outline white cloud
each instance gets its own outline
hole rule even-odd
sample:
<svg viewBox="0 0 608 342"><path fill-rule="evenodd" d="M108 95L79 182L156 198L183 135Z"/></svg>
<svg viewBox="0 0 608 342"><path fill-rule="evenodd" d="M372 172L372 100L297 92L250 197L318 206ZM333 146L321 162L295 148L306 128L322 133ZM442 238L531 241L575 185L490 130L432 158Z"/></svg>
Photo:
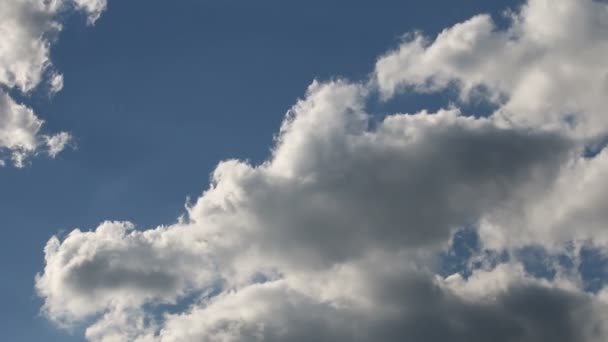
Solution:
<svg viewBox="0 0 608 342"><path fill-rule="evenodd" d="M37 117L31 109L22 104L17 103L8 95L0 90L0 161L3 156L1 153L8 149L8 155L16 167L23 167L27 157L37 152L41 146L46 146L50 155L54 157L62 150L72 137L68 133L62 132L55 135L49 135L41 134L40 131L43 121Z"/></svg>
<svg viewBox="0 0 608 342"><path fill-rule="evenodd" d="M64 149L66 145L70 142L71 138L70 134L65 132L61 132L53 136L45 137L47 148L48 146L48 152L51 157L54 157Z"/></svg>
<svg viewBox="0 0 608 342"><path fill-rule="evenodd" d="M63 89L64 83L64 79L63 75L58 73L54 73L51 77L49 83L49 91L51 95L53 95L57 93Z"/></svg>
<svg viewBox="0 0 608 342"><path fill-rule="evenodd" d="M605 114L605 99L608 92L608 72L605 67L605 57L608 53L608 10L605 3L589 0L529 0L519 12L511 14L511 25L505 30L498 29L489 15L480 15L446 29L431 41L419 34L406 41L398 48L378 60L375 73L377 82L384 95L389 97L398 92L411 89L417 91L437 91L454 84L461 89L461 97L465 100L477 94L480 86L488 93L480 95L500 105L497 114L509 121L528 126L573 127L573 131L579 136L588 137L605 134L608 127L608 118Z"/></svg>
<svg viewBox="0 0 608 342"><path fill-rule="evenodd" d="M78 8L87 14L89 24L94 24L97 19L101 16L102 12L106 9L107 5L107 0L73 0Z"/></svg>
<svg viewBox="0 0 608 342"><path fill-rule="evenodd" d="M589 1L562 0L555 2L531 0L514 16L510 29L497 32L488 16L479 16L444 31L433 44L418 37L378 60L374 82L359 84L346 81L314 82L288 113L278 135L271 157L259 166L235 159L221 162L214 171L209 188L191 205L182 219L175 224L137 231L129 222L105 222L91 232L75 230L64 238L52 237L45 247L45 268L36 278L36 289L45 302L43 310L50 319L66 325L93 320L85 334L90 341L382 341L405 340L470 342L605 341L608 337L607 289L595 294L586 292L577 268L542 280L529 273L518 258L482 260L483 267L447 277L438 276L437 256L447 248L457 228L477 229L482 244L498 254L520 246L546 246L570 256L565 244L589 240L601 244L605 239L604 181L607 153L582 157L584 146L605 132L601 95L604 78L599 61L602 56L606 5ZM389 97L405 89L435 92L455 82L460 86L462 100L476 95L499 104L499 109L484 119L464 115L457 109L390 115L372 125L365 107L369 95L378 89ZM570 29L561 28L572 18L581 19ZM564 123L565 117L579 126ZM476 254L468 262L481 260Z"/></svg>
<svg viewBox="0 0 608 342"><path fill-rule="evenodd" d="M91 315L113 307L120 308L137 307L150 300L169 303L188 290L202 288L213 284L213 263L205 253L206 241L188 235L185 227L174 226L170 229L160 227L156 229L143 232L134 231L132 224L121 222L105 222L93 232L72 231L61 243L57 238L50 239L45 248L46 272L37 281L37 287L41 295L46 297L45 309L50 316L67 325L75 318Z"/></svg>
<svg viewBox="0 0 608 342"><path fill-rule="evenodd" d="M25 106L15 102L6 94L0 91L0 145L8 148L18 153L26 153L35 150L38 144L36 137L42 125L42 121L36 117L32 110Z"/></svg>
<svg viewBox="0 0 608 342"><path fill-rule="evenodd" d="M48 77L51 95L59 91L63 86L63 76L55 71L50 60L50 47L63 27L59 16L73 8L80 10L86 14L90 23L94 23L106 6L106 0L53 0L49 1L29 0L5 0L0 2L0 67L0 109L1 113L0 122L0 152L9 152L16 166L23 166L26 158L45 146L45 137L39 134L40 126L42 122L31 109L22 104L17 105L8 93L7 88L27 94L34 90ZM59 152L58 148L66 145L55 144L49 154L54 156ZM15 129L15 122L20 122L19 129ZM6 121L9 117L12 121Z"/></svg>

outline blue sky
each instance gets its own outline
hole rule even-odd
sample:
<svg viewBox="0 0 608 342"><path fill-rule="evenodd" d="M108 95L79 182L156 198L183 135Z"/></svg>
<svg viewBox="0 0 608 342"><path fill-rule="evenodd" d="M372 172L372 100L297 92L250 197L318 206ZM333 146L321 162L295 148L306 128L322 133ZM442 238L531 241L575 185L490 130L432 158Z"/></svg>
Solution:
<svg viewBox="0 0 608 342"><path fill-rule="evenodd" d="M92 230L105 220L131 221L141 230L172 224L184 213L187 197L194 203L209 186L209 178L219 161L234 158L257 164L267 160L286 112L300 99L305 97L308 86L316 79L322 82L343 78L356 82L365 82L370 76L379 57L400 46L404 34L418 30L430 37L479 13L490 13L498 22L499 27L504 24L501 15L506 8L517 9L523 2L469 0L457 2L437 1L322 1L290 2L271 0L258 2L182 0L178 1L109 0L107 8L93 26L87 26L85 14L69 11L60 14L64 29L52 45L50 55L54 68L64 75L64 88L52 97L42 86L26 94L14 89L9 90L16 100L28 104L44 122L43 132L67 131L73 136L71 145L54 158L33 156L22 169L10 165L0 168L0 215L4 234L0 258L5 280L1 282L2 306L0 313L4 341L82 341L85 325L81 320L72 334L62 331L39 312L45 300L36 293L33 277L45 268L43 248L52 235L64 236L73 229ZM455 101L454 89L434 92L409 92L384 103L374 98L367 103L379 121L390 113L414 113L423 109L437 110ZM461 105L462 110L490 110L472 101ZM601 266L585 268L584 272L602 275Z"/></svg>

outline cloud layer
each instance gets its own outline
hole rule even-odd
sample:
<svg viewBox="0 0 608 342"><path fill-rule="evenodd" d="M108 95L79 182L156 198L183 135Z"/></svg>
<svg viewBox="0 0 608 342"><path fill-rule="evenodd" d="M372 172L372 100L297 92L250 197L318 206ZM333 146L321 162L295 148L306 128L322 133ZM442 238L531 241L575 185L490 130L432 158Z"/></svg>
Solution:
<svg viewBox="0 0 608 342"><path fill-rule="evenodd" d="M62 29L60 18L64 13L76 10L86 13L90 25L94 23L106 6L106 0L53 0L49 1L27 0L7 0L0 3L0 30L2 37L0 41L0 164L5 165L4 157L10 158L15 166L22 167L27 157L42 151L53 157L63 149L69 140L69 135L65 132L54 135L47 135L40 132L43 122L33 111L24 104L18 102L11 96L11 92L17 92L27 96L35 89L43 86L50 95L62 90L63 84L63 76L53 68L50 58L50 47Z"/></svg>
<svg viewBox="0 0 608 342"><path fill-rule="evenodd" d="M345 80L312 83L304 96L288 112L278 134L270 158L257 166L241 160L220 161L211 178L210 186L175 224L139 230L130 222L105 222L91 231L74 230L63 238L51 237L45 248L45 268L36 278L36 289L44 301L43 313L63 327L88 322L86 337L92 341L403 341L601 341L608 339L608 290L588 291L578 265L583 246L605 249L604 171L608 158L598 142L607 132L603 111L607 89L601 60L608 35L602 33L608 22L608 6L591 0L530 0L511 16L510 26L499 31L487 15L478 16L443 31L434 41L417 34L378 60L371 82L358 83ZM369 97L379 92L386 98L405 92L432 92L454 87L461 93L455 102L463 107L473 97L490 102L498 109L484 117L469 116L455 105L437 112L397 113L375 122L365 108ZM453 235L463 227L474 232L481 246L468 255L459 273L441 276L440 256L453 249ZM530 245L545 251L552 276L538 276L517 252ZM562 28L575 17L572 29Z"/></svg>

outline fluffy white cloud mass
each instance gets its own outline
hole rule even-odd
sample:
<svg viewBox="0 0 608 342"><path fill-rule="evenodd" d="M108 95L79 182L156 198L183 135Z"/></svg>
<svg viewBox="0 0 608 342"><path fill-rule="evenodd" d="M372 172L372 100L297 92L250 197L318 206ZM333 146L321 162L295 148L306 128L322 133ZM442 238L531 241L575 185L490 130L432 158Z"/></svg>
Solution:
<svg viewBox="0 0 608 342"><path fill-rule="evenodd" d="M608 52L608 12L605 2L586 0L536 0L527 2L519 12L510 14L511 25L505 30L498 30L490 15L479 15L444 30L432 41L420 34L405 42L396 50L382 57L376 64L376 80L383 94L388 97L405 90L424 91L436 91L451 86L459 88L463 101L478 96L499 105L496 115L512 123L527 125L553 127L570 126L575 133L589 138L604 133L608 126L608 118L605 114L605 97L608 90L608 72L604 59Z"/></svg>
<svg viewBox="0 0 608 342"><path fill-rule="evenodd" d="M500 31L489 16L478 16L443 31L434 41L417 35L378 60L372 82L314 82L303 97L287 112L270 157L258 166L239 160L221 161L213 173L210 186L175 224L139 230L130 222L105 222L92 231L74 230L63 238L51 237L45 248L45 268L36 278L36 289L44 301L43 313L66 328L87 321L86 337L92 341L391 341L534 342L538 341L601 342L608 340L608 288L590 291L580 267L582 249L594 247L604 253L608 240L604 176L608 170L608 156L601 143L608 127L603 110L608 89L602 58L607 52L608 5L590 0L531 0L510 16L510 26ZM454 106L435 112L389 114L377 123L365 107L370 96L378 92L389 98L405 91L440 91L448 87L460 90L459 103L465 105L472 96L493 103L497 109L483 117L470 116ZM480 246L467 253L459 252L453 236L461 229L473 230ZM533 269L519 251L530 246L546 251L543 269ZM464 258L460 271L447 275L440 270L446 254Z"/></svg>
<svg viewBox="0 0 608 342"><path fill-rule="evenodd" d="M43 123L29 107L16 101L8 94L11 89L27 95L42 84L46 86L50 95L60 91L63 86L63 76L54 69L49 58L50 47L62 28L60 18L65 12L76 10L84 12L87 16L89 23L94 23L106 6L106 0L2 0L0 6L0 159L8 155L18 167L23 166L25 158L40 151L46 151L53 157L63 149L69 139L69 134L47 135L41 134L40 129Z"/></svg>

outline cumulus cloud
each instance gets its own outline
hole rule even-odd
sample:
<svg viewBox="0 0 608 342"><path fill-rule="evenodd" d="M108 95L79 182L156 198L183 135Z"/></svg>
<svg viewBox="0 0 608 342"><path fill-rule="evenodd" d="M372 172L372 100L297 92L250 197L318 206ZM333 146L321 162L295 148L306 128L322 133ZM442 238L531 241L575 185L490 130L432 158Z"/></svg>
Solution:
<svg viewBox="0 0 608 342"><path fill-rule="evenodd" d="M50 60L50 48L62 28L60 17L64 13L75 9L83 12L87 15L89 23L94 23L106 6L106 0L55 0L49 1L27 0L9 0L0 2L0 32L2 36L0 43L0 130L0 152L8 154L16 167L23 167L25 158L41 150L47 150L51 156L55 156L66 144L58 144L69 136L62 132L56 136L43 135L39 132L43 122L32 110L25 105L17 102L10 96L10 90L28 94L47 81L50 95L60 91L63 86L63 76L54 69ZM53 141L52 145L47 144L48 140Z"/></svg>
<svg viewBox="0 0 608 342"><path fill-rule="evenodd" d="M91 321L85 336L92 341L399 341L407 339L430 341L530 341L599 342L608 339L608 289L588 293L578 268L559 266L560 257L575 263L581 244L590 241L603 248L605 218L603 184L606 152L588 153L589 144L604 133L600 92L604 76L599 65L607 5L591 1L561 0L550 6L547 0L529 0L520 10L511 14L511 24L504 32L495 28L489 16L478 16L443 31L433 43L418 35L378 60L372 82L315 81L286 115L268 159L257 166L237 159L219 162L211 177L210 186L175 224L140 230L128 222L105 222L91 231L74 230L63 238L51 237L45 248L45 268L36 278L36 289L44 301L43 312L52 320L66 326ZM498 109L484 117L472 117L454 106L434 112L396 113L375 121L365 104L376 91L389 98L405 91L437 91L454 86L460 89L460 102L478 96L497 105ZM438 268L439 257L453 247L454 233L463 228L474 231L482 248L468 257L457 274L443 276ZM556 270L551 277L538 277L516 253L518 247L548 248ZM583 20L570 30L561 27L570 16ZM530 103L524 99L521 86L533 92ZM531 82L538 76L548 82ZM587 87L588 95L577 87Z"/></svg>
<svg viewBox="0 0 608 342"><path fill-rule="evenodd" d="M212 285L213 263L205 253L206 242L201 239L191 239L182 231L186 229L175 226L170 229L160 227L156 229L143 232L135 231L132 224L121 222L105 222L93 232L72 231L61 243L57 238L50 239L45 248L46 264L47 273L37 279L37 287L40 293L47 298L45 308L50 316L66 325L77 318L100 312L109 307L129 308L139 306L152 299L162 302L170 302L187 291ZM124 296L116 296L117 292L122 292Z"/></svg>
<svg viewBox="0 0 608 342"><path fill-rule="evenodd" d="M605 98L608 93L608 75L605 65L605 57L608 53L608 13L605 3L588 0L561 0L557 2L549 0L530 0L517 12L509 13L510 25L506 30L498 29L489 15L479 15L444 30L433 40L418 33L395 49L378 60L375 71L375 79L383 94L388 97L402 91L437 91L453 85L460 90L462 99L466 100L478 95L499 105L498 114L506 120L528 126L570 127L578 136L589 137L605 134L608 127L608 118L605 114Z"/></svg>

